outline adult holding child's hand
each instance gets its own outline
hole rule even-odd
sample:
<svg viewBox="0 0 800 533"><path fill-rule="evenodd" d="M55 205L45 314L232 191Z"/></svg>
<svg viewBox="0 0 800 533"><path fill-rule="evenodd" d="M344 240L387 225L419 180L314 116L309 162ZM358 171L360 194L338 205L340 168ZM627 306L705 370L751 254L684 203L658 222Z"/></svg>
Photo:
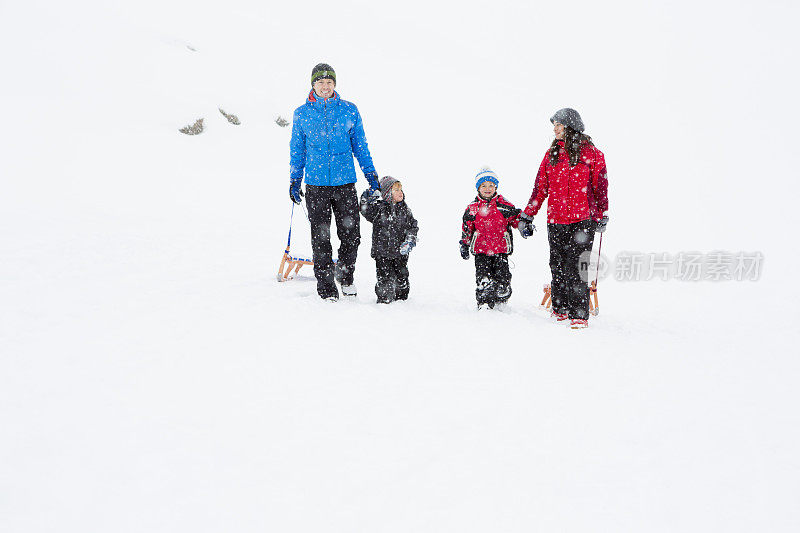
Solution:
<svg viewBox="0 0 800 533"><path fill-rule="evenodd" d="M378 177L369 151L360 113L354 104L341 99L336 89L336 73L330 65L320 63L313 67L310 80L312 88L304 104L295 110L290 145L290 199L297 204L302 202L301 182L307 183L305 197L311 229L311 241L318 296L329 301L338 301L339 293L335 282L339 282L344 296L355 296L354 271L360 239L359 204L355 185L357 178L354 163L354 157L358 162L372 193L379 189ZM332 258L331 219L333 213L340 245L335 266Z"/></svg>
<svg viewBox="0 0 800 533"><path fill-rule="evenodd" d="M570 108L564 108L556 112L551 118L555 138L541 162L530 199L521 216L521 223L530 224L544 202L548 198L547 218L548 240L550 248L552 315L558 321L570 320L572 328L588 327L589 314L589 289L586 281L581 278L581 267L587 268L585 261L592 249L595 231L604 232L608 223L607 172L603 153L595 147L590 136L584 134L584 124L578 112Z"/></svg>
<svg viewBox="0 0 800 533"><path fill-rule="evenodd" d="M526 239L534 234L535 230L535 226L533 222L533 217L522 213L520 217L518 229L521 236Z"/></svg>

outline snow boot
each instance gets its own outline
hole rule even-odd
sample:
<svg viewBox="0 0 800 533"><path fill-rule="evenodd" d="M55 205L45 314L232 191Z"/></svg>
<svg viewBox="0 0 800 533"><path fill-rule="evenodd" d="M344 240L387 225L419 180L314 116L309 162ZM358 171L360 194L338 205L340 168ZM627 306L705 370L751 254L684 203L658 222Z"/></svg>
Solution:
<svg viewBox="0 0 800 533"><path fill-rule="evenodd" d="M558 313L554 311L551 311L550 317L553 319L558 322L562 322L568 320L569 316L565 313Z"/></svg>
<svg viewBox="0 0 800 533"><path fill-rule="evenodd" d="M409 295L410 289L410 285L408 279L401 279L396 283L395 292L395 300L407 300Z"/></svg>
<svg viewBox="0 0 800 533"><path fill-rule="evenodd" d="M505 303L509 300L512 293L512 290L509 284L497 282L496 285L496 289L495 298L498 303Z"/></svg>
<svg viewBox="0 0 800 533"><path fill-rule="evenodd" d="M334 266L334 278L336 282L340 284L342 294L345 296L355 297L357 294L357 290L352 279L353 275L349 273L347 268L341 266L338 261Z"/></svg>
<svg viewBox="0 0 800 533"><path fill-rule="evenodd" d="M588 328L588 320L586 319L571 319L570 324L570 328L573 329L583 329Z"/></svg>
<svg viewBox="0 0 800 533"><path fill-rule="evenodd" d="M353 283L352 285L341 285L341 290L342 294L346 296L353 297L357 296L357 291L356 287Z"/></svg>
<svg viewBox="0 0 800 533"><path fill-rule="evenodd" d="M352 278L354 277L348 271L347 267L342 267L338 261L334 265L334 279L341 287L342 294L346 296L356 296L356 289Z"/></svg>

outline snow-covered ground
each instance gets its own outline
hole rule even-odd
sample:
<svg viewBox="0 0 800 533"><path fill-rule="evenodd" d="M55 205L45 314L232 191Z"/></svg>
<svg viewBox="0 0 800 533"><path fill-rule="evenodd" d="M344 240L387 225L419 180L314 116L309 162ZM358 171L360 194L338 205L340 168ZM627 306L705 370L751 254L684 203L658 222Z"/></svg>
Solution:
<svg viewBox="0 0 800 533"><path fill-rule="evenodd" d="M794 127L798 122L798 74L791 62L800 42L793 27L800 13L796 2L616 2L435 4L430 2L302 2L294 6L236 0L225 4L197 2L37 2L0 5L0 57L4 72L0 210L0 532L264 532L796 531L800 529L800 415L795 238L798 179ZM474 173L486 163L498 172L502 194L519 206L528 200L537 166L552 137L549 115L564 106L577 107L608 163L611 209L602 253L611 260L623 253L760 252L764 258L758 281L618 281L613 273L600 281L600 316L579 333L551 323L538 304L549 274L543 216L535 237L515 244L511 305L503 312L475 312L473 267L457 255L461 213L474 194ZM363 222L355 301L320 302L311 271L287 284L275 280L292 210L287 198L289 130L273 123L303 102L312 66L321 60L335 66L341 96L359 105L378 172L400 177L420 226L420 242L411 257L411 299L388 307L374 304L369 224ZM292 251L309 253L308 226L297 211ZM207 131L191 138L176 131L204 116ZM218 108L240 116L241 126L228 125Z"/></svg>

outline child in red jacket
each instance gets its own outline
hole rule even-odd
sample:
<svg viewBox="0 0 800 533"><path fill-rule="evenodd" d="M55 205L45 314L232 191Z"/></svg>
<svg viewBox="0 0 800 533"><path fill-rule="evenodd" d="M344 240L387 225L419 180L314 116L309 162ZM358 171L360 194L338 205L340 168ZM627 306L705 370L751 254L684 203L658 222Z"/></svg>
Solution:
<svg viewBox="0 0 800 533"><path fill-rule="evenodd" d="M513 241L511 229L518 227L520 220L520 211L496 192L499 181L495 173L485 166L476 176L476 188L479 194L467 208L463 216L460 250L463 259L468 260L471 253L475 255L476 279L476 297L479 309L494 308L496 304L503 304L508 301L512 292L510 284L511 276L508 263L508 256L513 252Z"/></svg>

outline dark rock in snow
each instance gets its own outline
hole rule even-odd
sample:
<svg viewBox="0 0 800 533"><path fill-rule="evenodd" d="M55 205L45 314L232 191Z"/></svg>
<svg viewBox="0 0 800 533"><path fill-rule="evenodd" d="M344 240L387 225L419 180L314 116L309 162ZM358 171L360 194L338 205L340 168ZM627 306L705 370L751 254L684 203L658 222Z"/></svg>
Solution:
<svg viewBox="0 0 800 533"><path fill-rule="evenodd" d="M220 108L219 109L220 113L227 119L229 123L236 125L241 125L240 121L236 115L226 113L225 111Z"/></svg>
<svg viewBox="0 0 800 533"><path fill-rule="evenodd" d="M182 127L184 128L179 129L179 132L189 135L198 135L204 131L204 119L200 118L193 125Z"/></svg>

